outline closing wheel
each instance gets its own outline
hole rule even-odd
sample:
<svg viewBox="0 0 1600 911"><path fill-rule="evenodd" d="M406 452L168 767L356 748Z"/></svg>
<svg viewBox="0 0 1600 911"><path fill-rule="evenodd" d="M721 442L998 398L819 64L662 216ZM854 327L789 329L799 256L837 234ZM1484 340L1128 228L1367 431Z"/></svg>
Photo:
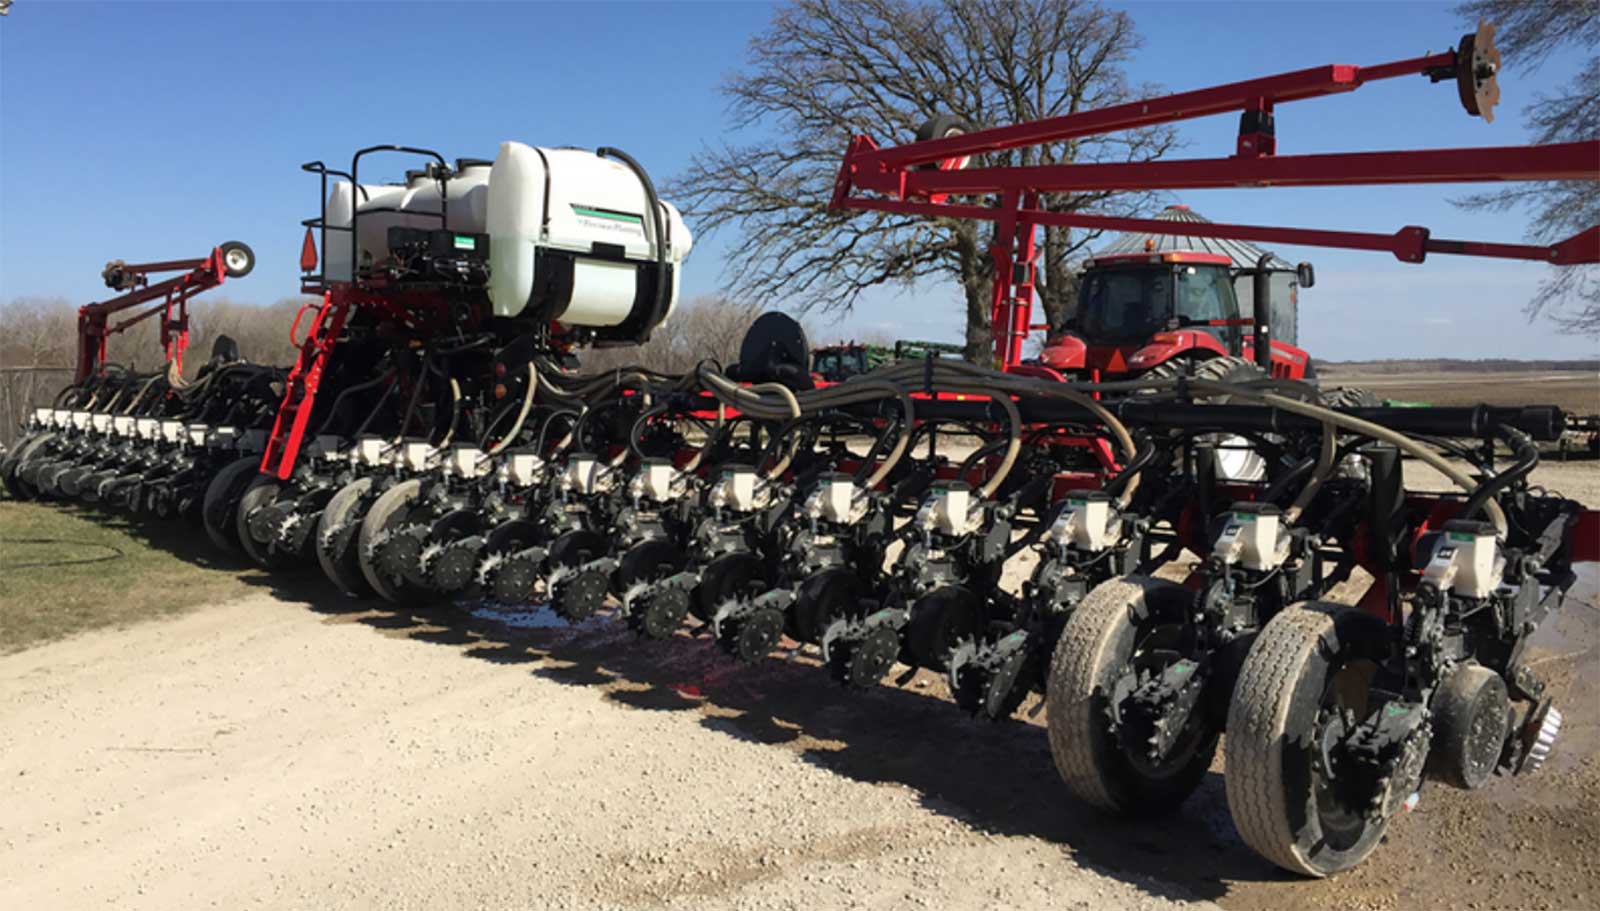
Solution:
<svg viewBox="0 0 1600 911"><path fill-rule="evenodd" d="M250 455L242 457L227 465L213 477L205 492L201 509L202 524L213 543L223 550L238 553L241 548L237 508L242 495L258 474L260 460L258 456Z"/></svg>
<svg viewBox="0 0 1600 911"><path fill-rule="evenodd" d="M244 552L257 564L269 570L285 567L293 561L293 555L279 550L270 543L257 540L257 532L251 525L262 526L264 522L259 514L252 515L256 509L268 507L274 502L282 486L276 477L258 474L250 483L241 496L236 513L236 535ZM272 528L260 529L270 533Z"/></svg>
<svg viewBox="0 0 1600 911"><path fill-rule="evenodd" d="M742 594L754 594L765 588L766 575L765 566L759 558L747 552L736 552L721 556L706 566L691 597L690 610L701 621L709 623L723 603Z"/></svg>
<svg viewBox="0 0 1600 911"><path fill-rule="evenodd" d="M362 573L374 591L387 600L400 604L418 604L427 600L427 593L417 587L385 573L376 563L375 545L384 533L406 524L407 515L420 496L422 480L413 478L395 485L375 500L362 520L357 546L358 562Z"/></svg>
<svg viewBox="0 0 1600 911"><path fill-rule="evenodd" d="M1230 705L1225 746L1226 792L1234 821L1244 841L1266 859L1289 871L1319 878L1356 866L1377 847L1390 816L1371 812L1369 794L1350 799L1323 770L1319 747L1325 727L1342 712L1365 718L1374 663L1357 653L1353 622L1342 622L1344 614L1356 619L1357 612L1315 602L1285 608L1263 628L1244 663Z"/></svg>
<svg viewBox="0 0 1600 911"><path fill-rule="evenodd" d="M330 500L319 517L315 540L318 561L328 579L342 592L356 598L372 597L374 590L361 571L357 545L361 517L356 513L373 482L371 478L361 478L341 488Z"/></svg>
<svg viewBox="0 0 1600 911"><path fill-rule="evenodd" d="M665 578L680 570L686 561L686 557L677 545L665 539L653 538L642 541L625 551L619 559L617 568L612 575L611 592L619 598L625 598L638 586Z"/></svg>
<svg viewBox="0 0 1600 911"><path fill-rule="evenodd" d="M255 255L250 247L242 242L230 241L220 245L219 249L225 274L229 277L236 278L243 277L251 272L255 264Z"/></svg>
<svg viewBox="0 0 1600 911"><path fill-rule="evenodd" d="M1049 741L1058 771L1075 797L1104 810L1147 816L1173 810L1196 789L1215 753L1218 734L1202 710L1193 712L1175 742L1158 763L1150 760L1142 750L1129 749L1112 726L1113 694L1127 676L1142 680L1176 662L1175 650L1194 594L1175 582L1139 576L1110 579L1087 594L1064 627L1053 655L1046 694Z"/></svg>
<svg viewBox="0 0 1600 911"><path fill-rule="evenodd" d="M796 593L796 598L786 615L788 619L787 632L797 642L819 643L829 624L835 619L859 615L863 587L858 576L846 568L833 568L819 571L806 578Z"/></svg>
<svg viewBox="0 0 1600 911"><path fill-rule="evenodd" d="M784 625L784 615L776 609L764 608L739 617L722 621L718 642L724 651L746 664L752 664L767 657L780 641Z"/></svg>
<svg viewBox="0 0 1600 911"><path fill-rule="evenodd" d="M980 628L978 613L982 600L966 586L948 585L937 588L912 604L910 620L906 635L907 650L918 666L942 672L949 668L951 654L962 641L975 638Z"/></svg>
<svg viewBox="0 0 1600 911"><path fill-rule="evenodd" d="M646 595L630 606L627 620L629 627L642 637L653 639L666 639L674 633L689 615L690 593L686 588L665 588Z"/></svg>

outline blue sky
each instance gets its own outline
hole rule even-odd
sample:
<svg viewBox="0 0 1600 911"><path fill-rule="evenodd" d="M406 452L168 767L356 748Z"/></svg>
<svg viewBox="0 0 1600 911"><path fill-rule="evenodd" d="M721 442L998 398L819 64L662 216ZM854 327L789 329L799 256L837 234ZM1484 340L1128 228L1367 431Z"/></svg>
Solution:
<svg viewBox="0 0 1600 911"><path fill-rule="evenodd" d="M749 39L766 25L769 8L758 3L510 3L90 2L19 0L0 25L0 299L55 294L81 303L105 294L97 275L104 261L195 256L221 240L244 239L259 253L256 273L219 293L265 303L297 291L298 221L316 212L315 182L297 166L314 158L342 163L359 146L392 141L434 147L451 156L492 157L499 141L623 147L664 180L728 126L719 80L742 65ZM1386 254L1278 247L1279 254L1318 265L1318 287L1302 296L1301 343L1326 358L1425 356L1585 357L1600 354L1595 339L1565 336L1547 322L1529 324L1520 312L1545 267L1438 255L1422 266L1402 265ZM1146 41L1129 69L1132 78L1179 90L1326 63L1375 64L1444 48L1465 31L1446 3L1197 3L1125 2ZM1279 153L1512 144L1528 140L1519 109L1534 94L1570 79L1577 57L1568 54L1531 73L1514 69L1503 80L1503 103L1492 126L1461 112L1452 87L1413 77L1374 83L1351 95L1296 103L1278 109ZM1519 241L1524 216L1460 212L1447 199L1470 188L1436 186L1193 192L1180 199L1215 220L1392 232L1409 223L1430 227L1436 237ZM829 337L872 330L919 337L959 339L962 319L955 289L932 283L906 293L877 293L849 316L829 315L815 321ZM1232 153L1236 114L1184 125L1185 156L1212 157ZM689 295L715 291L722 282L721 242L699 243L684 276Z"/></svg>

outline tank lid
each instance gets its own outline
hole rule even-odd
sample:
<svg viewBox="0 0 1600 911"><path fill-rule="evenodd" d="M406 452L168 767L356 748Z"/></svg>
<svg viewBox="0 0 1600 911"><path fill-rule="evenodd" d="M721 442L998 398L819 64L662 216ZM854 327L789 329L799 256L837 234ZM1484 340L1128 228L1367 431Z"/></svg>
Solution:
<svg viewBox="0 0 1600 911"><path fill-rule="evenodd" d="M492 167L493 162L491 160L478 158L458 158L456 161L456 172L462 172L469 168L482 167Z"/></svg>

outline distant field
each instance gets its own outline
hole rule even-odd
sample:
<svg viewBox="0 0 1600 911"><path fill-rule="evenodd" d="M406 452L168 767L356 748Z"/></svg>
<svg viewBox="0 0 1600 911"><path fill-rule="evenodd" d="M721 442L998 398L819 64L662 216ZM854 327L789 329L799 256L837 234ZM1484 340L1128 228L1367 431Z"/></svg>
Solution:
<svg viewBox="0 0 1600 911"><path fill-rule="evenodd" d="M1387 365L1353 364L1318 365L1324 385L1349 385L1367 387L1386 399L1448 405L1485 403L1495 405L1554 405L1578 414L1600 414L1600 373L1595 370L1542 370L1525 366L1516 370L1490 370L1478 373L1450 370L1389 371Z"/></svg>

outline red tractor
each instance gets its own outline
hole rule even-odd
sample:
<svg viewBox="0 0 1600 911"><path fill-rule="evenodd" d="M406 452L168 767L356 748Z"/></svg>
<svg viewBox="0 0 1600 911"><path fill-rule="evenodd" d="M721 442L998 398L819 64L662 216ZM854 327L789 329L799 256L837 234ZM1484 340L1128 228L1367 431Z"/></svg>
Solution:
<svg viewBox="0 0 1600 911"><path fill-rule="evenodd" d="M1255 278L1254 315L1244 317L1235 291L1233 262L1225 255L1200 252L1111 254L1091 260L1081 278L1077 316L1067 324L1067 331L1048 342L1038 363L1063 377L1072 374L1095 380L1151 372L1190 372L1202 362L1222 359L1214 369L1230 373L1255 373L1248 363L1278 379L1306 379L1310 357L1305 350L1270 338L1270 288L1264 262L1252 271ZM1309 263L1299 265L1298 285L1309 288L1314 279Z"/></svg>

